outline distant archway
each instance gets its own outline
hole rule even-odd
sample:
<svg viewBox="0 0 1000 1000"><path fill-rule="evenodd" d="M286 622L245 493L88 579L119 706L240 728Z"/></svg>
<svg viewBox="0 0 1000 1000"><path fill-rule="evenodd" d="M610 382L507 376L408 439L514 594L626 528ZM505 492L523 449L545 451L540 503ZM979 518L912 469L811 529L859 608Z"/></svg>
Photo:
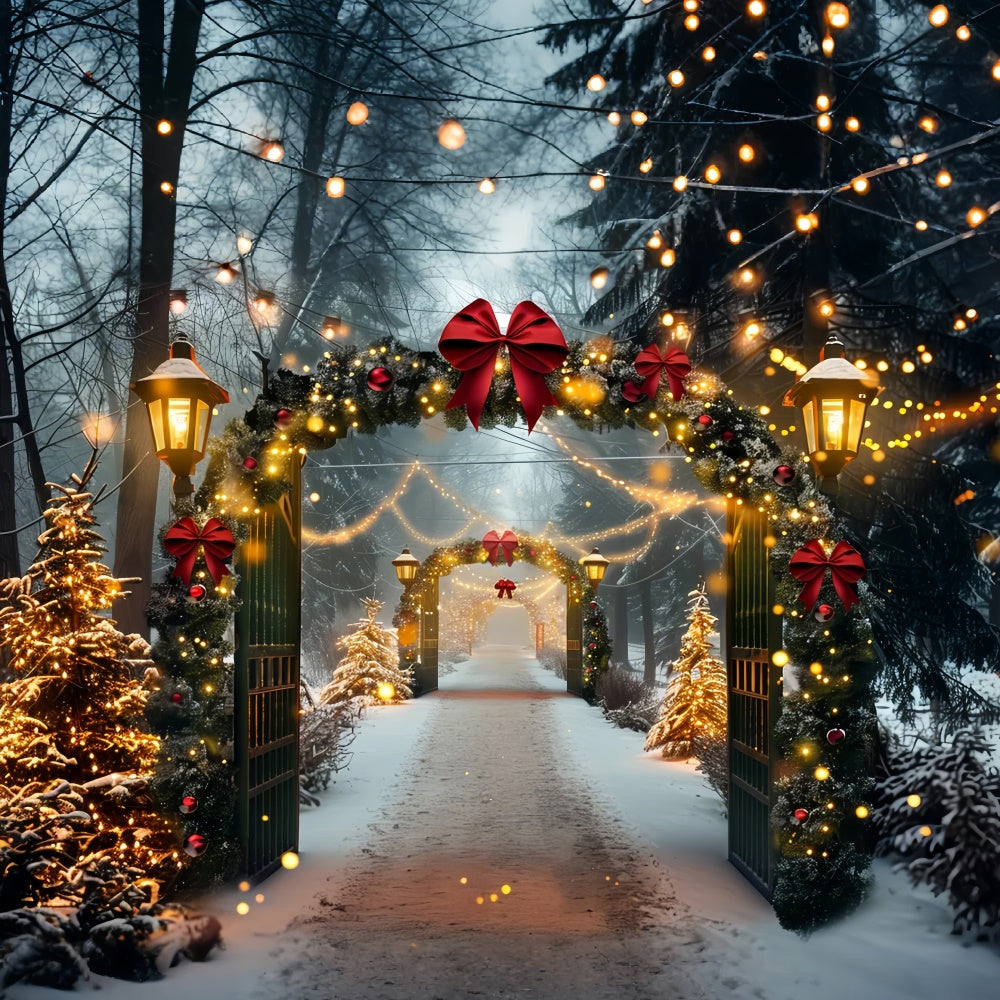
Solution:
<svg viewBox="0 0 1000 1000"><path fill-rule="evenodd" d="M565 645L567 692L590 698L598 674L606 668L610 655L606 618L596 601L596 595L579 563L544 540L516 531L519 543L513 552L513 561L527 563L556 577L566 588L566 634ZM394 617L399 636L401 664L413 669L417 693L425 694L438 689L438 673L440 601L439 580L460 566L487 563L489 556L481 540L471 538L435 550L422 562L412 583L406 588ZM504 578L505 564L501 558L496 566L498 579Z"/></svg>

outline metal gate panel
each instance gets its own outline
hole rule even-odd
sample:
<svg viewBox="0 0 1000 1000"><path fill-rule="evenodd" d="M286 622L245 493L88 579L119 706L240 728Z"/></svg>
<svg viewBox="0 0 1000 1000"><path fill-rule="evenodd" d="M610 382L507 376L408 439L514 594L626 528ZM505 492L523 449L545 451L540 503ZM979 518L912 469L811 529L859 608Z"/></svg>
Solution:
<svg viewBox="0 0 1000 1000"><path fill-rule="evenodd" d="M249 880L260 881L276 869L284 852L298 849L299 821L299 722L300 600L301 594L299 469L296 464L292 490L279 503L267 506L251 523L249 537L237 554L238 593L243 603L237 616L234 691L235 762L238 770L238 825L243 853L243 872Z"/></svg>
<svg viewBox="0 0 1000 1000"><path fill-rule="evenodd" d="M727 548L727 572L726 655L729 695L728 713L729 785L729 859L761 893L770 899L777 845L769 823L774 802L773 779L775 764L772 735L773 724L781 707L781 670L771 663L771 653L781 646L780 618L773 614L774 582L766 537L770 528L766 515L731 502L727 512L727 530L730 542Z"/></svg>

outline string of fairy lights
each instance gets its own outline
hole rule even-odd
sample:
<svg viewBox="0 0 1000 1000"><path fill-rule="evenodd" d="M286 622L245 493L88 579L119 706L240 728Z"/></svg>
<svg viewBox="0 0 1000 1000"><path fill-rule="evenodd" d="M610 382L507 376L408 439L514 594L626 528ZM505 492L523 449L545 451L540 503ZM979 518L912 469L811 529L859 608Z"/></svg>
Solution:
<svg viewBox="0 0 1000 1000"><path fill-rule="evenodd" d="M687 190L714 189L744 193L807 195L813 200L809 209L793 211L786 235L740 260L734 269L734 283L752 292L764 278L754 264L785 238L806 237L820 226L819 206L834 198L864 211L862 200L882 178L900 171L933 170L933 183L940 188L950 187L957 179L953 168L941 164L958 153L1000 135L1000 126L985 122L980 132L939 148L913 149L863 173L806 191L754 185L738 174L726 179L722 162L751 169L764 152L752 141L738 138L725 156L713 155L695 171L657 176L652 158L638 163L637 174L587 171L582 163L573 171L548 171L475 177L452 171L448 177L401 177L322 175L288 162L282 139L254 137L252 154L273 165L322 180L328 199L350 198L351 184L474 185L485 196L496 193L498 183L558 176L581 176L595 193L614 183L649 183L668 186L681 197ZM348 327L342 319L278 297L275 293L249 281L255 242L248 233L237 237L237 258L214 265L216 282L230 285L242 274L247 303L255 325L272 326L287 316L326 341L346 334ZM915 227L919 232L939 232L943 239L918 251L923 257L972 236L1000 210L1000 202L969 205L961 228L923 219L888 219ZM606 116L612 126L620 127L626 120L637 129L667 123L642 108L610 110L585 104L556 104L499 92L475 94L475 100L506 104L548 105L576 113ZM816 93L809 115L788 114L788 120L811 119L818 133L833 135L839 125L848 134L864 130L857 115L838 116L834 94ZM661 230L655 229L644 241L615 251L599 250L602 256L655 250L661 268L674 266L679 249L669 245ZM851 11L845 3L828 3L824 12L826 31L819 44L827 59L835 53L837 33L850 26ZM944 430L946 419L963 420L982 409L982 398L963 409L924 399L924 409L935 416L920 421ZM651 13L671 14L677 6L685 28L695 34L707 28L700 0L658 5ZM437 141L447 151L463 148L469 135L458 117L446 117L437 128ZM343 113L352 128L376 127L369 104L358 94ZM914 114L915 134L929 142L940 128L940 116L920 106ZM940 37L952 19L947 5L938 3L927 12L927 39ZM752 316L741 320L736 335L754 342L765 330L764 320ZM904 375L933 358L926 346L913 357L901 357L896 364ZM693 84L680 65L665 74L671 90L681 92ZM762 23L769 10L765 0L749 0L744 11L751 22ZM954 39L963 44L976 35L976 17L954 27ZM950 320L958 331L979 317L977 309L971 305ZM720 219L728 244L735 249L743 245L744 233ZM713 37L691 57L710 64L718 58ZM606 89L607 79L597 71L586 82L586 91L594 95ZM603 288L610 274L603 265L590 272L594 288ZM765 62L770 29L764 29L753 58ZM983 67L988 79L1000 82L1000 57ZM887 447L906 447L921 427L888 442ZM835 313L836 288L819 308L828 318ZM187 294L180 289L170 305L176 314L184 310ZM162 118L155 127L160 135L169 136L175 128L171 121ZM670 331L680 341L691 337L691 329ZM420 95L390 95L411 100L441 100ZM473 95L448 94L449 100L473 99ZM437 252L442 248L416 247L413 252ZM671 313L663 314L664 326L673 324ZM777 363L796 372L783 356ZM388 96L372 90L369 99ZM750 124L744 115L738 124ZM163 194L174 197L172 187Z"/></svg>

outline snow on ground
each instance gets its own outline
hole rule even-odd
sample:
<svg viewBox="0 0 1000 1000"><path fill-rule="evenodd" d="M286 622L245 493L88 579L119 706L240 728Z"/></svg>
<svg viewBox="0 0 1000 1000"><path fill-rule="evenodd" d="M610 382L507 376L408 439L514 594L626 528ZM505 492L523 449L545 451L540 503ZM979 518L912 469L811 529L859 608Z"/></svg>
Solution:
<svg viewBox="0 0 1000 1000"><path fill-rule="evenodd" d="M462 663L442 681L442 695L370 711L353 746L356 756L317 809L302 815L301 866L280 872L246 894L229 888L202 901L223 920L226 949L207 963L179 965L161 982L139 985L107 979L95 981L109 1000L184 996L188 1000L220 997L442 997L534 995L552 1000L558 987L530 979L527 958L521 982L506 964L503 978L469 978L470 955L491 968L482 948L502 950L504 935L545 935L550 929L530 925L531 911L507 926L518 910L495 908L475 939L476 951L457 943L442 920L458 891L407 894L406 878L419 882L422 860L459 841L463 784L451 782L478 745L485 756L468 770L490 777L475 792L477 802L501 801L504 770L486 770L498 754L489 741L495 730L519 744L518 780L539 782L528 766L557 780L558 794L523 806L536 811L548 805L585 828L605 864L618 864L623 878L639 876L649 885L629 888L637 911L659 905L659 914L642 913L631 926L620 912L605 914L597 903L576 914L566 899L558 902L562 935L547 937L549 974L572 980L581 961L581 936L605 933L594 946L607 960L609 995L640 998L719 998L917 1000L965 995L996 996L1000 958L992 947L953 938L948 907L878 862L874 894L856 915L805 940L780 929L768 905L726 861L726 827L720 802L692 767L642 753L642 735L616 729L579 699L558 696L566 687L521 651L493 648ZM428 944L410 982L384 982L379 960L351 964L351 956L374 927L391 924L404 942L411 911L417 937ZM531 725L549 727L537 743L551 759L532 763L535 743L502 721L526 710ZM64 993L19 985L8 992L12 1000L49 1000ZM484 712L489 724L461 745L459 720ZM483 822L474 834L491 850L501 836L502 824ZM438 943L418 908L436 894ZM414 875L393 863L415 840ZM576 989L580 1000L606 995L595 985ZM392 954L386 944L385 964L399 968L407 953ZM514 883L513 901L530 898L529 885ZM554 831L555 818L542 815L535 820ZM236 916L239 901L251 903L248 916ZM419 991L417 971L435 984ZM567 867L564 878L585 878L587 865L574 875ZM537 937L528 959L540 962ZM460 745L465 760L447 759ZM535 689L529 700L515 696L523 689ZM536 907L552 905L538 896Z"/></svg>

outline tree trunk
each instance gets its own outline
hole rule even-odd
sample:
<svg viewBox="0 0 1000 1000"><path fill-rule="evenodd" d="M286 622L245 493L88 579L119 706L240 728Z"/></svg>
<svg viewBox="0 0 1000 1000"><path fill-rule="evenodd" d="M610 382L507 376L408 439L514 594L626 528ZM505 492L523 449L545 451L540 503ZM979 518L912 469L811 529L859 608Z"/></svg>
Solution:
<svg viewBox="0 0 1000 1000"><path fill-rule="evenodd" d="M654 633L654 616L652 592L652 581L648 579L641 584L640 590L644 648L644 683L651 687L655 684L656 663Z"/></svg>
<svg viewBox="0 0 1000 1000"><path fill-rule="evenodd" d="M197 63L196 50L204 8L204 0L194 0L174 5L167 62L164 73L164 5L156 0L138 0L138 49L141 152L141 221L138 295L131 376L133 382L151 373L168 356L169 294L172 279L176 216L176 192L188 110ZM123 481L118 500L115 569L116 577L140 579L130 585L130 595L115 604L115 614L122 631L149 634L145 611L150 593L159 463L155 456L144 406L133 397L126 411ZM163 118L173 127L167 136L159 134L156 123ZM161 187L164 183L171 185L168 194Z"/></svg>

